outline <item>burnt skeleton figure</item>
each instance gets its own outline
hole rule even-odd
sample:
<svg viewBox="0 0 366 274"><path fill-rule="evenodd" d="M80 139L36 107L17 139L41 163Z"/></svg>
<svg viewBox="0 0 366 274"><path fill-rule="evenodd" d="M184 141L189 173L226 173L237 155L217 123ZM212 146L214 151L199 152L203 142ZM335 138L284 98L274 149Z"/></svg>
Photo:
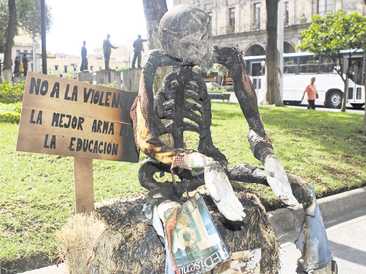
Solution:
<svg viewBox="0 0 366 274"><path fill-rule="evenodd" d="M139 179L142 186L149 190L151 197L178 201L185 191L191 191L206 183L206 166L214 167L223 181L233 180L245 183L258 183L270 186L279 199L290 208L302 204L305 212L305 225L302 231L302 237L298 241L298 246L302 252L298 265L298 273L310 273L317 269L329 269L328 273L334 273L331 254L325 230L313 190L297 177L287 174L273 152L272 144L266 133L258 111L256 94L249 77L245 71L245 67L241 53L235 48L226 47L222 48L214 47L213 53L210 51L209 30L209 16L198 8L187 6L178 6L168 11L160 21L159 32L162 49L151 51L142 72L138 96L131 110L136 142L140 150L149 157L142 165L139 172ZM201 65L209 59L224 66L232 73L234 91L249 127L248 139L254 156L264 164L264 169L253 167L247 164L239 165L229 169L226 157L214 146L211 136L211 107L205 83L200 74L193 70L194 65ZM238 206L236 197L227 194L226 200L227 204L234 203L231 208L217 203L218 209L228 219L245 222L245 208ZM157 69L168 65L175 69L165 77L162 87L154 98L153 85ZM199 134L198 153L185 148L184 134L187 130ZM155 174L174 172L180 179L179 183L159 182L154 178ZM214 186L214 190L210 192L211 196L219 195L218 201L233 189L229 186ZM240 211L234 216L229 216L233 208Z"/></svg>

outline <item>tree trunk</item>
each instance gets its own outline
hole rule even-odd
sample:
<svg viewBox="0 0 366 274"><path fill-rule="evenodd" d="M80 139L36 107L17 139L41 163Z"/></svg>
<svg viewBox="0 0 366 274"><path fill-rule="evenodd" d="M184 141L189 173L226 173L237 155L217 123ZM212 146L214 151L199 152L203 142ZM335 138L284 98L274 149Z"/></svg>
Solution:
<svg viewBox="0 0 366 274"><path fill-rule="evenodd" d="M7 29L6 34L5 48L4 53L4 57L3 76L5 81L11 81L12 71L12 48L14 43L14 39L16 32L17 19L16 18L16 5L15 0L8 0L8 13L9 13Z"/></svg>
<svg viewBox="0 0 366 274"><path fill-rule="evenodd" d="M342 102L341 111L344 112L346 111L346 107L348 96L349 78L351 66L351 56L349 56L348 59L344 59L343 62L344 62L343 71L345 71L344 89L344 95L342 99Z"/></svg>
<svg viewBox="0 0 366 274"><path fill-rule="evenodd" d="M365 103L364 108L365 106L364 116L363 129L365 136L366 134L366 82L364 82L365 99Z"/></svg>
<svg viewBox="0 0 366 274"><path fill-rule="evenodd" d="M158 29L160 21L163 16L167 11L167 5L166 0L143 0L144 11L148 33L149 45L149 49L156 49L161 48L160 41L158 35ZM158 68L155 78L154 83L154 92L157 92L161 85L164 78L170 71L168 67L164 67L162 68Z"/></svg>
<svg viewBox="0 0 366 274"><path fill-rule="evenodd" d="M346 111L346 104L348 96L348 92L349 80L348 74L346 74L346 78L344 82L344 92L343 96L342 101L341 111L344 112Z"/></svg>
<svg viewBox="0 0 366 274"><path fill-rule="evenodd" d="M144 11L145 15L147 28L148 32L149 46L150 49L160 48L160 43L158 37L158 28L160 20L162 17L167 11L167 5L166 0L143 0Z"/></svg>
<svg viewBox="0 0 366 274"><path fill-rule="evenodd" d="M364 50L363 60L362 77L362 81L364 84L365 101L365 107L364 118L363 129L365 136L366 134L366 47Z"/></svg>
<svg viewBox="0 0 366 274"><path fill-rule="evenodd" d="M278 38L278 27L277 29L278 21L278 8L279 0L266 0L267 22L266 26L267 34L266 58L267 70L267 93L266 98L268 103L271 104L281 105L283 104L281 96L280 88L279 75L278 71L279 67L279 54L277 42Z"/></svg>

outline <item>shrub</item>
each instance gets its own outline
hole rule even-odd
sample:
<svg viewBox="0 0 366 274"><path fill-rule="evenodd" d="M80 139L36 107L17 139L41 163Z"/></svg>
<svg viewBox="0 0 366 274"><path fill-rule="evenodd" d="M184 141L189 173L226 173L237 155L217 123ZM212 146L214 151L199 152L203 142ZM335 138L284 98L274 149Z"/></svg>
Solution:
<svg viewBox="0 0 366 274"><path fill-rule="evenodd" d="M93 215L78 214L71 217L63 227L56 235L59 245L59 256L61 260L65 260L70 273L79 274L91 273L94 272L88 264L88 262L91 258L93 253L93 249L99 237L106 228L103 222L98 219Z"/></svg>
<svg viewBox="0 0 366 274"><path fill-rule="evenodd" d="M14 112L2 112L4 113L0 113L0 122L15 123L19 123L20 119L20 113Z"/></svg>
<svg viewBox="0 0 366 274"><path fill-rule="evenodd" d="M22 103L20 102L18 102L14 104L14 111L17 113L21 113L22 107Z"/></svg>
<svg viewBox="0 0 366 274"><path fill-rule="evenodd" d="M13 103L21 101L23 93L24 87L24 82L21 82L13 84L8 82L3 82L5 83L0 84L0 102L5 103Z"/></svg>

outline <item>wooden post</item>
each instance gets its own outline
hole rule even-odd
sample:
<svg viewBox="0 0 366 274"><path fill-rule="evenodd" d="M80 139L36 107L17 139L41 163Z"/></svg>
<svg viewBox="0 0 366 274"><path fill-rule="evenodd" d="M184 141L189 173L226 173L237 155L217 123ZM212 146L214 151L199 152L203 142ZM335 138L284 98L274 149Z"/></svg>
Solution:
<svg viewBox="0 0 366 274"><path fill-rule="evenodd" d="M75 189L75 213L91 213L94 209L94 203L93 180L93 174L92 159L88 158L80 158L74 157L74 167Z"/></svg>

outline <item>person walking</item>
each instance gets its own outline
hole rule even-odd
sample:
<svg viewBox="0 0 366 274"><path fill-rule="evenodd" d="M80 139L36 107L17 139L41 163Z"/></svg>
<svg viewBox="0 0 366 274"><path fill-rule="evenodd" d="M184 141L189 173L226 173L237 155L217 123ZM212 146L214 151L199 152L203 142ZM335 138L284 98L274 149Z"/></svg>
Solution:
<svg viewBox="0 0 366 274"><path fill-rule="evenodd" d="M26 53L24 53L22 57L23 73L24 77L28 76L27 75L28 69L28 59Z"/></svg>
<svg viewBox="0 0 366 274"><path fill-rule="evenodd" d="M137 60L138 68L140 69L141 67L141 63L142 53L144 50L143 46L143 42L145 42L148 40L140 38L142 37L140 36L142 35L138 35L138 37L134 42L133 44L134 52L132 64L132 68L134 69L136 64L136 60Z"/></svg>
<svg viewBox="0 0 366 274"><path fill-rule="evenodd" d="M307 109L311 109L315 110L315 101L318 97L318 93L316 89L315 84L316 78L312 76L310 84L306 87L302 97L302 98L301 102L304 98L305 94L307 95L308 105Z"/></svg>
<svg viewBox="0 0 366 274"><path fill-rule="evenodd" d="M115 49L118 47L113 46L110 41L110 34L108 34L106 39L103 42L103 50L105 65L105 70L108 71L109 71L110 67L109 67L111 52L111 48Z"/></svg>
<svg viewBox="0 0 366 274"><path fill-rule="evenodd" d="M81 62L80 71L84 71L88 70L88 63L87 54L86 41L83 41L83 46L81 48Z"/></svg>

